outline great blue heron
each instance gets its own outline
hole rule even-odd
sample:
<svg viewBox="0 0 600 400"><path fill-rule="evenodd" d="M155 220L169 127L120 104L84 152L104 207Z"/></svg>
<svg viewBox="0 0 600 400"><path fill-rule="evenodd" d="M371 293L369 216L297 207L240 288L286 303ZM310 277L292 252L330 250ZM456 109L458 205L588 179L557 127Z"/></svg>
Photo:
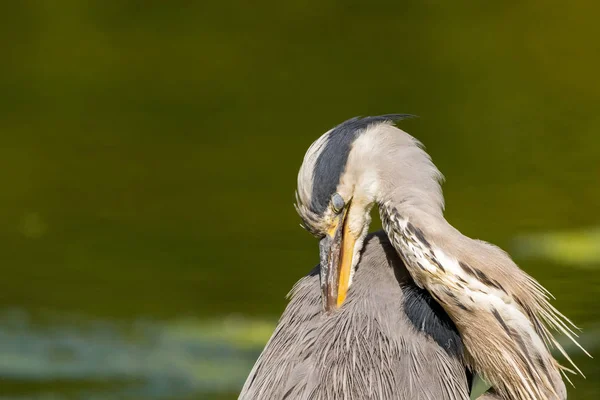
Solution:
<svg viewBox="0 0 600 400"><path fill-rule="evenodd" d="M296 207L306 229L320 239L320 265L318 271L301 280L292 292L291 300L274 333L247 380L239 399L468 399L470 372L480 375L493 387L487 398L535 400L540 399L566 399L566 391L560 373L567 369L559 365L549 351L556 347L580 373L549 329L555 329L575 342L574 325L548 302L550 293L517 266L505 252L488 243L466 237L448 223L443 216L444 202L441 186L442 176L418 141L392 124L406 114L350 119L324 134L309 148L299 172ZM370 212L374 204L378 206L387 239L364 246L370 222ZM413 280L409 281L389 272L401 270L403 265ZM383 257L388 241L400 258ZM405 302L418 292L419 303ZM450 338L451 344L439 340L440 335Z"/></svg>

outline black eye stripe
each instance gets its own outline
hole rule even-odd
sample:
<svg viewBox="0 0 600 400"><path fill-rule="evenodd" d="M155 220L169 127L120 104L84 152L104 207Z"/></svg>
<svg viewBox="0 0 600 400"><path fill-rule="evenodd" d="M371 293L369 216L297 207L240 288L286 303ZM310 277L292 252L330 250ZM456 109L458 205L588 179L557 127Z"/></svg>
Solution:
<svg viewBox="0 0 600 400"><path fill-rule="evenodd" d="M322 150L316 160L313 172L313 178L311 200L309 207L314 212L321 216L328 206L332 195L335 191L345 168L348 157L353 143L359 135L367 129L370 125L392 121L396 121L412 116L405 114L390 114L386 115L360 118L356 117L342 123L332 129Z"/></svg>

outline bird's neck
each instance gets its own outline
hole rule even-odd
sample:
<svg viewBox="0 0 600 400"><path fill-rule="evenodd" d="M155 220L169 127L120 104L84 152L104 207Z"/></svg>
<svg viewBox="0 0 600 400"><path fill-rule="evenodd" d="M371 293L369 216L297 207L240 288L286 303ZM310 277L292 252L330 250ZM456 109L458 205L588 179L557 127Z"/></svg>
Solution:
<svg viewBox="0 0 600 400"><path fill-rule="evenodd" d="M458 233L446 220L444 216L444 199L440 187L437 183L420 187L413 187L409 189L404 189L391 191L383 200L379 202L379 208L382 221L387 218L394 217L407 223L408 222L433 235L445 233L449 230L453 230Z"/></svg>
<svg viewBox="0 0 600 400"><path fill-rule="evenodd" d="M409 177L404 176L393 180L389 179L393 184L386 188L383 184L380 198L378 199L379 205L394 208L399 212L406 216L411 215L415 218L424 218L428 220L439 220L436 222L445 222L443 214L445 201L441 187L440 180L433 172L438 172L434 169L431 174L421 176ZM383 174L385 178L391 174Z"/></svg>
<svg viewBox="0 0 600 400"><path fill-rule="evenodd" d="M447 230L449 226L440 209L436 209L433 204L418 203L418 200L405 197L404 201L399 203L391 202L380 204L379 209L383 227L387 234L390 241L406 265L416 284L422 288L432 289L427 285L433 272L426 269L432 262L436 269L438 264L433 256L436 249L435 238L444 236L443 232Z"/></svg>
<svg viewBox="0 0 600 400"><path fill-rule="evenodd" d="M565 390L556 364L541 337L540 324L533 326L532 315L521 304L536 307L536 301L526 301L522 294L519 301L512 293L513 282L494 272L499 264L494 261L497 256L490 252L490 246L486 247L464 236L446 222L441 212L432 212L428 205L420 207L408 201L399 204L388 202L380 205L380 212L383 226L392 244L405 264L416 284L430 293L445 310L456 325L465 344L469 361L473 368L484 376L504 394L501 398L544 399L562 399ZM504 268L511 272L513 280L519 280L523 275L519 269L506 258ZM474 263L473 253L485 254L486 264ZM550 308L541 311L548 313Z"/></svg>

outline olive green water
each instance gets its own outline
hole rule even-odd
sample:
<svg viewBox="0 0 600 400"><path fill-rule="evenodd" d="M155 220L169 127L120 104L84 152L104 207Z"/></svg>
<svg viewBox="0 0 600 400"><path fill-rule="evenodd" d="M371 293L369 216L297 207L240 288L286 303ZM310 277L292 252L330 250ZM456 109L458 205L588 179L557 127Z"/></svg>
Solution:
<svg viewBox="0 0 600 400"><path fill-rule="evenodd" d="M61 1L4 2L0 7L0 231L0 399L233 399L285 304L284 297L291 285L317 262L316 242L299 228L293 205L296 173L306 149L318 135L350 116L402 112L421 116L400 125L423 141L446 178L447 218L465 234L494 242L512 253L519 264L557 295L556 306L583 328L582 343L598 355L600 327L600 133L600 27L596 2L520 1L488 2L360 1L220 2L198 1ZM569 399L596 399L600 394L598 363L572 351L588 378L575 377Z"/></svg>

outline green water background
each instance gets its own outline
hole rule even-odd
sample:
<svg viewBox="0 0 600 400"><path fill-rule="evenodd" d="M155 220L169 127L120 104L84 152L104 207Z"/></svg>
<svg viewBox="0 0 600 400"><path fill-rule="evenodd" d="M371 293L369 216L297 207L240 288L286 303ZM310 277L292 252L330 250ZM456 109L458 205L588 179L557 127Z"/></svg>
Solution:
<svg viewBox="0 0 600 400"><path fill-rule="evenodd" d="M233 399L285 303L284 297L291 285L317 262L316 242L301 229L293 207L296 174L306 149L317 136L351 116L401 112L421 116L400 125L423 142L446 178L447 219L465 234L493 242L513 253L518 263L557 295L556 306L585 329L582 339L594 354L600 330L600 215L600 27L597 1L316 1L33 1L5 2L0 5L0 205L0 399L188 399ZM599 364L573 351L588 380L576 377L569 399L596 399L600 394Z"/></svg>

